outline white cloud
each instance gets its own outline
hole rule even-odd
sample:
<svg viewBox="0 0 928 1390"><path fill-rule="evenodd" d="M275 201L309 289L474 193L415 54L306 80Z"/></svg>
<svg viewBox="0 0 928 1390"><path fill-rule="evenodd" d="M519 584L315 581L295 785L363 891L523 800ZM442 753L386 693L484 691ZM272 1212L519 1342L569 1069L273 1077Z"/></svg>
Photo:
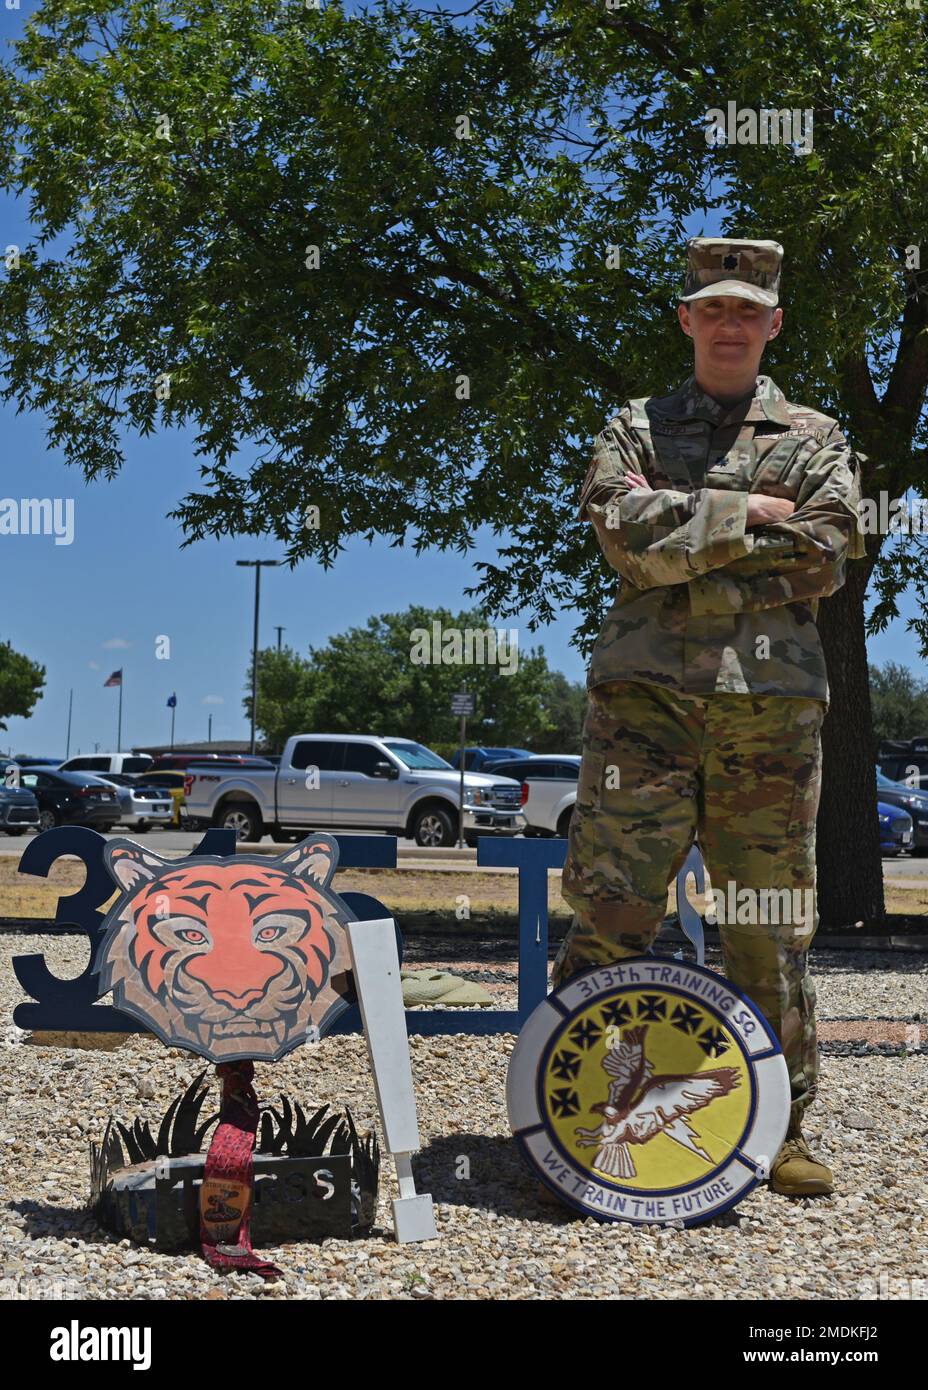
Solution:
<svg viewBox="0 0 928 1390"><path fill-rule="evenodd" d="M224 697L217 695L206 695L201 702L205 705L219 705L224 704Z"/></svg>
<svg viewBox="0 0 928 1390"><path fill-rule="evenodd" d="M101 670L99 664L93 661L89 661L87 664L90 670Z"/></svg>
<svg viewBox="0 0 928 1390"><path fill-rule="evenodd" d="M103 649L125 649L131 645L126 639L120 638L112 638L105 641L101 644Z"/></svg>

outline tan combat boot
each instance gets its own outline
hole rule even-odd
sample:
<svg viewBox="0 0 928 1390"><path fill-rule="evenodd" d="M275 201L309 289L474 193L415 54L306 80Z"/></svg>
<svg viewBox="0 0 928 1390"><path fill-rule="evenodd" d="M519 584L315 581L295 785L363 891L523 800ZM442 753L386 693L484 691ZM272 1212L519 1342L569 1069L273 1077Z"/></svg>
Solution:
<svg viewBox="0 0 928 1390"><path fill-rule="evenodd" d="M831 1195L834 1191L833 1174L827 1166L813 1157L797 1125L791 1124L784 1142L771 1167L769 1182L771 1189L783 1195L798 1196Z"/></svg>

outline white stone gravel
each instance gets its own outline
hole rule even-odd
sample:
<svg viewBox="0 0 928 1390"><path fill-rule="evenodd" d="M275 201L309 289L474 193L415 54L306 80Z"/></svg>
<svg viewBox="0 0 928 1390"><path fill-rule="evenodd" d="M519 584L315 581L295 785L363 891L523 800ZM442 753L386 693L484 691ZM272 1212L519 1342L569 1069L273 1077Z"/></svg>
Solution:
<svg viewBox="0 0 928 1390"><path fill-rule="evenodd" d="M817 993L817 1017L834 1018L855 1016L909 1018L916 1014L928 1019L928 956L919 952L878 952L816 948L809 959Z"/></svg>
<svg viewBox="0 0 928 1390"><path fill-rule="evenodd" d="M383 1163L378 1227L371 1238L260 1249L284 1269L286 1280L266 1285L253 1275L216 1276L195 1252L161 1256L98 1230L84 1209L88 1192L87 1139L101 1137L107 1117L160 1119L168 1103L203 1066L197 1059L136 1035L109 1053L35 1045L10 1024L13 1005L23 997L9 965L10 956L43 949L60 974L76 975L86 960L86 945L79 938L0 937L0 1297L88 1297L108 1299L402 1298L839 1299L928 1296L928 1191L925 1180L928 1129L928 1057L823 1057L821 1092L805 1126L809 1141L835 1171L839 1189L833 1198L800 1201L779 1197L763 1185L734 1211L705 1226L685 1230L598 1223L543 1205L509 1137L503 1085L514 1036L412 1038L411 1047L423 1149L415 1162L418 1186L435 1197L439 1240L400 1248L390 1234L389 1198L396 1190L388 1159ZM375 1097L361 1037L331 1039L256 1072L259 1099L272 1102L281 1089L307 1103L348 1104L362 1125L376 1121ZM840 952L841 965L816 970L822 1016L906 1016L925 1008L928 959L858 961ZM862 1114L875 1120L874 1128L857 1129Z"/></svg>

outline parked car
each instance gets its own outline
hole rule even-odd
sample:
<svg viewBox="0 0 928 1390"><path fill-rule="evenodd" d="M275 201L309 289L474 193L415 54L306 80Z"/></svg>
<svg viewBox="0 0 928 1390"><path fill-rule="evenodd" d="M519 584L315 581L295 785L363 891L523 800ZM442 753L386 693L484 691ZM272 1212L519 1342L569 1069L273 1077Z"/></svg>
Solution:
<svg viewBox="0 0 928 1390"><path fill-rule="evenodd" d="M68 759L60 765L60 770L66 772L81 772L90 774L127 773L141 773L151 768L153 760L149 754L121 753L101 753L90 755L77 755Z"/></svg>
<svg viewBox="0 0 928 1390"><path fill-rule="evenodd" d="M902 787L908 790L915 791L928 792L928 773L910 773L905 770L913 764L907 762L890 780L898 783ZM878 770L887 775L885 767L880 766Z"/></svg>
<svg viewBox="0 0 928 1390"><path fill-rule="evenodd" d="M157 774L163 776L181 776L178 824L182 821L186 828L195 828L197 820L188 815L185 808L186 796L193 779L193 770L198 766L204 770L219 768L242 768L275 769L279 763L279 756L273 759L247 755L237 756L214 755L208 760L195 759L189 763L184 771L174 769Z"/></svg>
<svg viewBox="0 0 928 1390"><path fill-rule="evenodd" d="M194 764L208 763L231 767L247 766L266 767L273 765L269 759L256 755L184 752L158 755L151 765L151 771L179 770L184 771Z"/></svg>
<svg viewBox="0 0 928 1390"><path fill-rule="evenodd" d="M878 800L903 810L909 815L913 823L911 847L914 855L922 855L928 852L928 792L917 790L892 780L878 771L876 777Z"/></svg>
<svg viewBox="0 0 928 1390"><path fill-rule="evenodd" d="M896 751L885 753L877 759L879 770L890 780L910 786L914 780L916 790L919 781L923 776L928 786L928 752L910 750L904 752Z"/></svg>
<svg viewBox="0 0 928 1390"><path fill-rule="evenodd" d="M512 748L470 747L464 749L464 765L465 771L485 771L489 764L499 761L533 756L528 750ZM451 759L451 766L459 769L461 765L461 750L457 749Z"/></svg>
<svg viewBox="0 0 928 1390"><path fill-rule="evenodd" d="M922 736L909 739L896 740L890 739L885 739L880 742L877 761L881 763L884 757L898 755L903 755L910 752L928 754L928 737Z"/></svg>
<svg viewBox="0 0 928 1390"><path fill-rule="evenodd" d="M576 798L581 755L565 754L537 755L492 764L492 775L511 777L522 784L521 803L526 823L525 836L555 836L566 838Z"/></svg>
<svg viewBox="0 0 928 1390"><path fill-rule="evenodd" d="M39 807L33 790L21 786L21 773L17 764L9 763L0 770L0 830L11 836L24 834L28 828L39 828Z"/></svg>
<svg viewBox="0 0 928 1390"><path fill-rule="evenodd" d="M40 766L59 767L64 760L58 757L32 756L20 753L13 756L12 761L22 766Z"/></svg>
<svg viewBox="0 0 928 1390"><path fill-rule="evenodd" d="M138 780L146 786L159 790L171 798L171 823L176 827L180 826L183 818L184 792L186 773L178 768L138 774Z"/></svg>
<svg viewBox="0 0 928 1390"><path fill-rule="evenodd" d="M97 778L84 773L38 767L21 769L21 786L34 792L39 807L39 829L44 830L60 824L81 824L106 833L112 828L119 816L119 804L115 789Z"/></svg>
<svg viewBox="0 0 928 1390"><path fill-rule="evenodd" d="M460 772L428 748L409 739L363 735L301 734L288 739L278 769L245 768L237 771L203 766L189 769L186 797L188 815L199 825L219 825L234 828L239 839L260 840L266 829L276 841L298 838L310 829L332 828L374 830L412 839L422 846L449 846L457 839ZM479 834L515 835L524 827L518 783L508 778L464 772L464 837L473 846Z"/></svg>
<svg viewBox="0 0 928 1390"><path fill-rule="evenodd" d="M881 853L887 857L894 856L911 847L913 832L912 817L905 811L894 805L878 801L878 812L880 847Z"/></svg>
<svg viewBox="0 0 928 1390"><path fill-rule="evenodd" d="M146 774L139 774L139 778L127 774L109 773L100 778L115 788L119 802L120 812L117 823L131 827L140 833L155 825L169 826L173 818L173 803L168 792L160 790L149 783Z"/></svg>
<svg viewBox="0 0 928 1390"><path fill-rule="evenodd" d="M186 807L186 796L192 784L194 773L198 767L204 772L228 768L254 768L266 770L275 770L279 764L279 756L274 759L255 756L239 758L235 756L225 757L217 754L214 760L204 761L196 760L190 763L184 772L179 773L183 780L181 789L182 803ZM187 828L196 828L199 819L189 815L185 808L183 818ZM175 775L177 770L173 770L170 775Z"/></svg>

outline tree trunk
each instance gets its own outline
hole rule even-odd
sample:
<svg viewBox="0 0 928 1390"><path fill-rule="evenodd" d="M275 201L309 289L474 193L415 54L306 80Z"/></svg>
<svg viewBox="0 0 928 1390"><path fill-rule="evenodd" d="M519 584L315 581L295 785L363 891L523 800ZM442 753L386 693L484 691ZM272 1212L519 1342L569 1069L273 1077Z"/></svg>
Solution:
<svg viewBox="0 0 928 1390"><path fill-rule="evenodd" d="M819 605L818 624L826 658L830 691L830 707L822 728L823 760L823 787L817 823L817 895L821 925L850 926L862 921L868 928L887 928L876 804L875 762L873 749L868 664L864 628L863 603L870 571L869 563L848 563L845 586Z"/></svg>

